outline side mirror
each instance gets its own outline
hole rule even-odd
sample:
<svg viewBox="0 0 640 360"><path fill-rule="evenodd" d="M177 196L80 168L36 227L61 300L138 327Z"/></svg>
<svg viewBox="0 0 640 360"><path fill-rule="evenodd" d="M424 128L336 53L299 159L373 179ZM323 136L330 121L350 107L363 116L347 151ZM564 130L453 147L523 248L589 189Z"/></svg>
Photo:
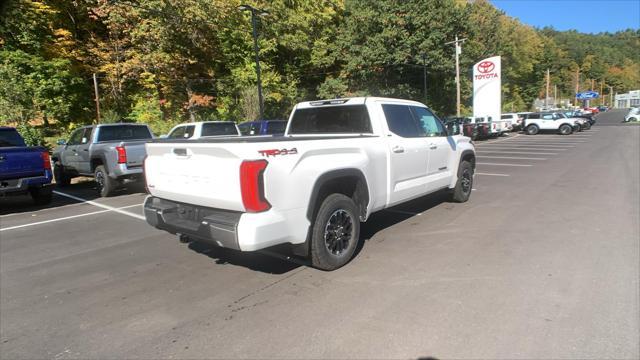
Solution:
<svg viewBox="0 0 640 360"><path fill-rule="evenodd" d="M64 139L58 139L56 143L58 144L56 145L66 145L66 140Z"/></svg>

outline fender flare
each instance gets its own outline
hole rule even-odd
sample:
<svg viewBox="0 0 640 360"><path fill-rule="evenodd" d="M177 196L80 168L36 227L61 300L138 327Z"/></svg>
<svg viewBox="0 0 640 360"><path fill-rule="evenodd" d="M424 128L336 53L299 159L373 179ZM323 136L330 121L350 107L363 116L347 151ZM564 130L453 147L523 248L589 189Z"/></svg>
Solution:
<svg viewBox="0 0 640 360"><path fill-rule="evenodd" d="M358 178L360 186L355 189L356 204L360 205L360 217L364 218L366 215L366 211L370 200L368 184L364 175L361 170L353 168L347 168L345 169L334 170L321 174L316 180L312 188L307 210L307 219L312 222L315 216L319 199L321 187L330 181L344 177L354 177Z"/></svg>

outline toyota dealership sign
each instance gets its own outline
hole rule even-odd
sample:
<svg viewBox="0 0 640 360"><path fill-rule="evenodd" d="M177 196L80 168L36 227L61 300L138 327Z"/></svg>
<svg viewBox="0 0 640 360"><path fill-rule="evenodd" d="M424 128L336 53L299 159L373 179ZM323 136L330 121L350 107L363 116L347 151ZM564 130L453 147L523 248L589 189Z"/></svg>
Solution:
<svg viewBox="0 0 640 360"><path fill-rule="evenodd" d="M480 61L473 66L473 117L490 117L495 121L500 120L501 116L501 56L494 56Z"/></svg>

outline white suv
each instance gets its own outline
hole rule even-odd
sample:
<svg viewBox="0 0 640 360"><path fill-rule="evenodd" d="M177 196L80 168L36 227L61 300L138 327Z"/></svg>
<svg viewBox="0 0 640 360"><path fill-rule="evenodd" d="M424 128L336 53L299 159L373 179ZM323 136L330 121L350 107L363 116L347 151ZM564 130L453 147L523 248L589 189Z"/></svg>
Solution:
<svg viewBox="0 0 640 360"><path fill-rule="evenodd" d="M523 124L525 132L529 135L535 135L542 131L554 131L559 133L562 135L567 135L580 130L580 126L576 119L572 118L566 118L563 114L555 112L549 112L547 113L532 113L528 115Z"/></svg>
<svg viewBox="0 0 640 360"><path fill-rule="evenodd" d="M637 108L631 108L627 114L624 119L624 122L631 122L640 121L640 107L635 107Z"/></svg>

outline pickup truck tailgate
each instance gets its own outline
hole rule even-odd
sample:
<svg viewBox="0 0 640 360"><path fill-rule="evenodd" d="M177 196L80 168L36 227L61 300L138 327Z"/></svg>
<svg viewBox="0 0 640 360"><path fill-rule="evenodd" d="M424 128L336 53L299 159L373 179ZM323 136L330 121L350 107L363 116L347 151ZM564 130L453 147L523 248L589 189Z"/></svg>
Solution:
<svg viewBox="0 0 640 360"><path fill-rule="evenodd" d="M44 169L42 156L43 148L8 147L0 148L0 180L3 180L42 176L44 172Z"/></svg>
<svg viewBox="0 0 640 360"><path fill-rule="evenodd" d="M146 147L147 157L145 163L145 173L148 189L151 194L160 198L207 207L239 211L244 211L240 186L240 166L243 160L225 148L225 144L214 145L210 143L147 143Z"/></svg>
<svg viewBox="0 0 640 360"><path fill-rule="evenodd" d="M145 149L145 141L141 141L139 142L126 142L121 144L120 146L123 146L126 152L126 159L127 159L126 163L128 168L137 167L141 167L146 154Z"/></svg>

